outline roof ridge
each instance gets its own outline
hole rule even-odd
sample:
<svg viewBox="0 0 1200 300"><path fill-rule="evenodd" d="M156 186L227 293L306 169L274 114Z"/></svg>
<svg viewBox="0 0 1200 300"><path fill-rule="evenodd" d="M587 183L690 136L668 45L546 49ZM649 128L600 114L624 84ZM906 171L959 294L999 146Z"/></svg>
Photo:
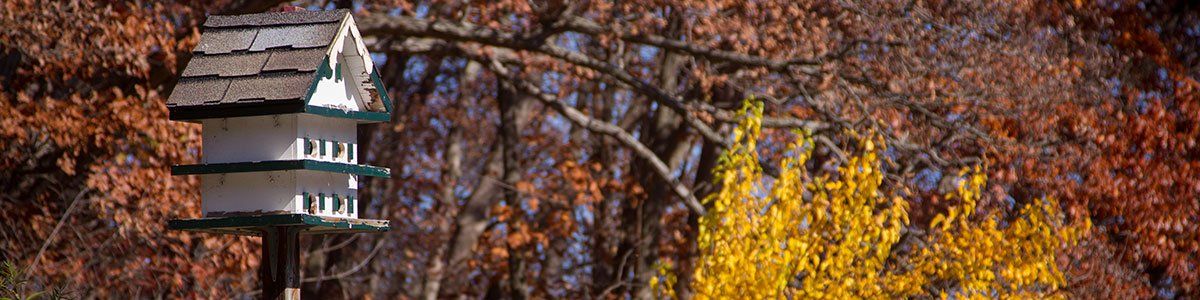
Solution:
<svg viewBox="0 0 1200 300"><path fill-rule="evenodd" d="M334 9L336 10L314 11L268 12L264 13L233 15L210 15L201 27L208 28L251 27L279 25L297 25L341 22L346 15L350 13L350 9Z"/></svg>

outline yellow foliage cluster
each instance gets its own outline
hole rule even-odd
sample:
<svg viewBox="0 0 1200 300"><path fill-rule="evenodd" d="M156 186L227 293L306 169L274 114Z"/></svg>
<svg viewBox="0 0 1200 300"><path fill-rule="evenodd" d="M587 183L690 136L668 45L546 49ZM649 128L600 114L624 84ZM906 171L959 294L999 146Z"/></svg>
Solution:
<svg viewBox="0 0 1200 300"><path fill-rule="evenodd" d="M804 167L813 147L809 134L802 132L788 150L790 155L781 162L781 175L771 183L765 181L758 163L756 143L760 135L762 104L748 103L741 113L742 121L734 133L735 143L722 158L715 177L721 189L705 200L711 211L700 219L698 246L700 250L692 286L699 298L827 298L831 299L936 296L958 298L1052 296L1065 282L1053 259L1060 250L1079 239L1091 224L1067 225L1054 199L1042 199L1021 209L1019 217L1007 222L992 214L979 215L974 212L987 178L979 168L960 174L961 181L957 190L947 197L961 202L935 218L924 236L903 251L892 251L900 245L902 232L909 224L905 199L884 195L880 188L883 178L879 156L884 150L882 141L873 136L859 140L860 151L837 169L836 176L810 176ZM665 276L667 282L651 281L665 297L669 295L674 276Z"/></svg>
<svg viewBox="0 0 1200 300"><path fill-rule="evenodd" d="M1079 224L1067 225L1057 202L1050 198L1042 198L1021 208L1017 217L1003 227L999 216L992 214L976 215L975 210L982 190L986 183L986 176L978 166L971 172L962 172L958 178L964 178L947 198L959 200L960 204L952 207L945 213L934 218L930 225L930 247L923 247L908 263L914 267L903 276L903 290L909 295L921 292L922 285L935 291L943 298L953 297L961 299L1014 298L1066 298L1060 291L1066 281L1055 261L1056 254L1080 239L1092 225L1086 218ZM939 282L955 283L951 286L930 284Z"/></svg>

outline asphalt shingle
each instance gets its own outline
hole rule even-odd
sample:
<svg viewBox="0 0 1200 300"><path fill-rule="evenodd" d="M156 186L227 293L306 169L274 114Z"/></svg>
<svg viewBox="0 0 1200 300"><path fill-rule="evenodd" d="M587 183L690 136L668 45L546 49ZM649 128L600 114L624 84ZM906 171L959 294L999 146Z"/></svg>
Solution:
<svg viewBox="0 0 1200 300"><path fill-rule="evenodd" d="M305 25L283 26L263 27L259 28L257 36L248 50L253 51L260 51L277 48L287 47L295 49L302 48L327 47L333 40L339 27L338 24L332 23L326 24L311 24Z"/></svg>
<svg viewBox="0 0 1200 300"><path fill-rule="evenodd" d="M211 28L255 26L282 25L310 24L340 22L350 11L346 9L339 9L330 11L306 11L284 12L275 12L255 14L226 16L216 15L209 16L202 27Z"/></svg>
<svg viewBox="0 0 1200 300"><path fill-rule="evenodd" d="M222 103L253 102L268 100L300 100L305 96L314 78L314 72L257 76L255 77L239 77L232 80L224 97L221 101Z"/></svg>
<svg viewBox="0 0 1200 300"><path fill-rule="evenodd" d="M231 82L231 79L213 78L183 78L177 84L168 99L167 103L168 107L187 106L198 106L203 105L207 102L220 102Z"/></svg>
<svg viewBox="0 0 1200 300"><path fill-rule="evenodd" d="M232 28L228 29L220 29L206 30L202 35L199 43L193 52L197 52L207 54L214 54L229 53L235 51L240 51L249 49L254 41L258 31L256 28Z"/></svg>
<svg viewBox="0 0 1200 300"><path fill-rule="evenodd" d="M322 48L312 48L310 49L291 50L285 51L281 50L277 51L270 51L270 56L261 70L262 72L285 70L310 71L315 71L326 54L326 49Z"/></svg>
<svg viewBox="0 0 1200 300"><path fill-rule="evenodd" d="M195 55L181 74L185 77L212 76L226 77L255 75L259 73L268 60L272 53L266 52L247 52L222 55Z"/></svg>

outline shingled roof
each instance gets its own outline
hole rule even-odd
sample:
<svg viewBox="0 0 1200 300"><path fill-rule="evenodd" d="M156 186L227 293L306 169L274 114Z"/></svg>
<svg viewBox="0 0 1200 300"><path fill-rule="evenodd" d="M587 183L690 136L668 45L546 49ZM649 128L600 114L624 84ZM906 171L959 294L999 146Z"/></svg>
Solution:
<svg viewBox="0 0 1200 300"><path fill-rule="evenodd" d="M301 112L326 109L306 105L320 76L332 76L330 68L321 68L328 62L332 46L346 22L353 24L348 10L279 12L229 16L210 16L203 25L203 33L190 61L182 72L181 77L167 101L172 119L183 120L207 118ZM374 84L366 83L363 88L384 90L372 66L365 66ZM371 90L371 97L379 97ZM369 112L341 112L345 114ZM387 101L386 92L381 96Z"/></svg>

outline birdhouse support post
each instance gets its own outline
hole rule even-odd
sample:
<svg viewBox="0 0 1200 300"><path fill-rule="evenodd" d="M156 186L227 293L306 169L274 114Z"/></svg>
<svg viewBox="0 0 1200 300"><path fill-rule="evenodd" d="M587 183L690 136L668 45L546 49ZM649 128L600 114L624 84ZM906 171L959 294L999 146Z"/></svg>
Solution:
<svg viewBox="0 0 1200 300"><path fill-rule="evenodd" d="M289 300L300 299L300 291L301 279L299 271L299 236L301 227L293 226L272 226L263 228L261 257L258 274L262 288L262 299L285 299Z"/></svg>

